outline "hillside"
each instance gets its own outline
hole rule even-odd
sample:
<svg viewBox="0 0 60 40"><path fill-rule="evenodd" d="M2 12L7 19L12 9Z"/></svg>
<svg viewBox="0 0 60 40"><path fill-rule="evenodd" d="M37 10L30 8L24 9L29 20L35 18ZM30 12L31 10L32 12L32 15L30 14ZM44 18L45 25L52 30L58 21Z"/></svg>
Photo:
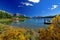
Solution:
<svg viewBox="0 0 60 40"><path fill-rule="evenodd" d="M7 12L0 10L0 19L3 18L12 18L13 16L13 15Z"/></svg>

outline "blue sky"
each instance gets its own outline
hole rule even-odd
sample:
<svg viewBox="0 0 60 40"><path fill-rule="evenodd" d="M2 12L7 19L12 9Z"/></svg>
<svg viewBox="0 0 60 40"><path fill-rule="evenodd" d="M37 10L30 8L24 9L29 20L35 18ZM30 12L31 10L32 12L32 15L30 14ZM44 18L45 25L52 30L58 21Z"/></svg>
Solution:
<svg viewBox="0 0 60 40"><path fill-rule="evenodd" d="M60 14L60 0L0 0L0 10L2 10L15 14L15 13L19 13L27 16L46 16L53 15Z"/></svg>

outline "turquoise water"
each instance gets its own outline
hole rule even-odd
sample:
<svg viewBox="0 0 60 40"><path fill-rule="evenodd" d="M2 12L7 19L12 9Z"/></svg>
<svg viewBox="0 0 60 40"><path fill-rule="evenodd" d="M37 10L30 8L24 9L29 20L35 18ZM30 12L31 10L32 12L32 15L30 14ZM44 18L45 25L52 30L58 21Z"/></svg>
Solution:
<svg viewBox="0 0 60 40"><path fill-rule="evenodd" d="M25 19L27 20L22 20L19 22L13 22L9 25L16 27L16 26L21 27L29 28L34 29L40 29L38 28L43 27L47 28L48 25L44 24L44 19Z"/></svg>

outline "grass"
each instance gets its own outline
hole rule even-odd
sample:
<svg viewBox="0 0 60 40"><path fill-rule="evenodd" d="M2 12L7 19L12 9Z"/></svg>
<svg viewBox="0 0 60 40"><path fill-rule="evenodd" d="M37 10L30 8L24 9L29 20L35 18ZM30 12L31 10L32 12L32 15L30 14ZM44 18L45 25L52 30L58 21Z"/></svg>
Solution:
<svg viewBox="0 0 60 40"><path fill-rule="evenodd" d="M10 24L12 21L12 19L0 19L0 23L5 24Z"/></svg>
<svg viewBox="0 0 60 40"><path fill-rule="evenodd" d="M0 22L4 21L3 22L7 21L11 21L11 19L0 19Z"/></svg>

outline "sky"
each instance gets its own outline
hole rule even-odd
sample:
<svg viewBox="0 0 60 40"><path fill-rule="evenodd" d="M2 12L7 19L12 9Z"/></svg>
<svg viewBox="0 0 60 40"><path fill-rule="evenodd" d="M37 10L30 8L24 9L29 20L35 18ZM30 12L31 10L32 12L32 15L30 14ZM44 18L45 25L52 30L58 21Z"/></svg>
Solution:
<svg viewBox="0 0 60 40"><path fill-rule="evenodd" d="M18 13L28 16L48 16L53 15L60 14L60 0L0 0L0 10L6 11L13 14Z"/></svg>

